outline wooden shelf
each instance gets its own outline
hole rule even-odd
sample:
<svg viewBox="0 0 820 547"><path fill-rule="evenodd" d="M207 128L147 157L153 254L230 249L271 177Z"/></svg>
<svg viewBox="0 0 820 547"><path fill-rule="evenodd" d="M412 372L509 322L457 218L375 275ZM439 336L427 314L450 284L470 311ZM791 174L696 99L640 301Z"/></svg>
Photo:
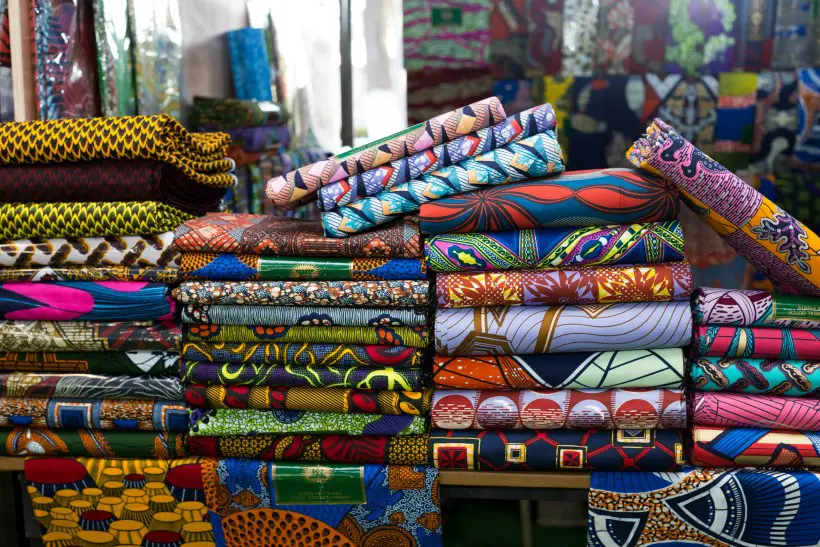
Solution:
<svg viewBox="0 0 820 547"><path fill-rule="evenodd" d="M25 458L23 457L0 457L0 472L23 471Z"/></svg>

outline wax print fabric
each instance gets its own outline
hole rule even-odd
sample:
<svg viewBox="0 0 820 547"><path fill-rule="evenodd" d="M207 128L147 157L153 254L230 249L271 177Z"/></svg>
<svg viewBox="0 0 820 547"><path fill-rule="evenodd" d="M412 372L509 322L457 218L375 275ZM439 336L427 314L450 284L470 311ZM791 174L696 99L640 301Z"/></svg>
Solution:
<svg viewBox="0 0 820 547"><path fill-rule="evenodd" d="M230 58L231 72L232 72L234 93L237 98L264 101L272 101L271 74L267 48L265 42L265 31L260 28L242 28L225 32L225 37Z"/></svg>
<svg viewBox="0 0 820 547"><path fill-rule="evenodd" d="M217 458L239 458L265 460L365 464L413 465L424 465L428 463L427 456L428 435L377 436L321 435L316 436L304 435L287 435L281 436L261 434L250 436L238 436L212 437L204 436L192 437L188 439L190 453L199 456Z"/></svg>
<svg viewBox="0 0 820 547"><path fill-rule="evenodd" d="M171 299L166 285L157 283L129 282L9 282L0 284L0 318L15 320L96 321L117 321L171 320L175 319L176 303Z"/></svg>
<svg viewBox="0 0 820 547"><path fill-rule="evenodd" d="M423 327L411 327L378 325L362 327L350 327L324 326L320 328L302 325L292 326L242 325L184 324L183 331L186 341L197 342L242 342L246 343L259 342L292 342L322 344L353 344L403 346L422 348L426 347L428 340L428 333Z"/></svg>
<svg viewBox="0 0 820 547"><path fill-rule="evenodd" d="M684 200L758 270L777 284L781 292L792 292L815 296L820 295L820 238L786 212L692 145L661 120L656 120L647 130L647 136L637 141L626 154L633 164L664 175L678 186Z"/></svg>
<svg viewBox="0 0 820 547"><path fill-rule="evenodd" d="M178 268L167 268L160 266L135 267L123 266L108 266L92 267L78 266L63 268L56 268L45 266L37 268L6 268L0 269L0 282L17 281L32 281L41 282L56 281L75 282L80 281L87 282L144 282L169 284L178 282L181 278Z"/></svg>
<svg viewBox="0 0 820 547"><path fill-rule="evenodd" d="M226 129L236 129L248 127L261 126L277 121L280 112L268 110L269 103L231 98L218 98L198 96L193 97L192 124L201 129L213 130L217 128Z"/></svg>
<svg viewBox="0 0 820 547"><path fill-rule="evenodd" d="M219 408L245 408L346 413L356 413L394 415L424 415L428 413L430 405L431 390L419 391L381 391L341 388L282 386L236 386L189 384L185 388L185 400L192 407Z"/></svg>
<svg viewBox="0 0 820 547"><path fill-rule="evenodd" d="M820 69L808 68L801 68L797 70L798 80L798 120L797 135L794 148L794 159L799 162L810 164L820 163L820 118L817 105L820 100Z"/></svg>
<svg viewBox="0 0 820 547"><path fill-rule="evenodd" d="M820 360L820 330L778 329L780 328L717 326L697 326L694 331L693 342L693 350L697 356L741 358L752 358L794 360Z"/></svg>
<svg viewBox="0 0 820 547"><path fill-rule="evenodd" d="M661 349L566 353L562 354L536 355L449 357L435 355L433 365L433 383L437 390L463 389L488 390L529 389L589 389L612 388L626 389L641 388L682 388L685 368L683 350L676 349Z"/></svg>
<svg viewBox="0 0 820 547"><path fill-rule="evenodd" d="M149 322L91 322L69 321L24 321L0 320L0 351L112 351L116 352L134 350L174 350L180 348L181 332L180 326L171 321Z"/></svg>
<svg viewBox="0 0 820 547"><path fill-rule="evenodd" d="M788 173L792 158L798 123L797 88L797 76L794 70L786 71L764 71L759 74L756 101L755 125L752 148L754 152L750 159L752 168L761 173L777 173L779 177ZM787 209L797 212L796 208L790 207Z"/></svg>
<svg viewBox="0 0 820 547"><path fill-rule="evenodd" d="M344 237L371 229L400 216L418 211L423 203L488 187L562 172L564 168L563 160L555 131L549 130L542 133L494 150L394 187L322 215L322 222L325 234L330 237Z"/></svg>
<svg viewBox="0 0 820 547"><path fill-rule="evenodd" d="M627 74L627 64L632 51L632 41L634 33L635 15L632 0L599 0L599 8L595 39L595 47L593 57L593 66L596 72L606 74Z"/></svg>
<svg viewBox="0 0 820 547"><path fill-rule="evenodd" d="M607 350L628 350L681 347L690 343L692 327L691 313L687 302L667 302L661 303L608 304L598 305L476 308L444 309L438 310L435 322L435 346L437 354L447 356L476 355L506 355L556 353Z"/></svg>
<svg viewBox="0 0 820 547"><path fill-rule="evenodd" d="M483 272L472 273L466 272L440 273L435 281L438 308L458 308L488 306L523 306L687 300L694 289L694 276L688 262L673 262L648 266L603 266L566 269Z"/></svg>
<svg viewBox="0 0 820 547"><path fill-rule="evenodd" d="M457 469L491 471L525 471L548 470L576 471L593 470L633 470L649 472L675 471L684 463L682 434L680 430L631 429L627 430L593 430L579 429L544 431L510 430L453 430L433 429L430 435L429 458L438 469Z"/></svg>
<svg viewBox="0 0 820 547"><path fill-rule="evenodd" d="M65 374L26 372L0 373L0 397L17 398L108 399L135 399L177 401L183 401L185 390L178 378L170 376L166 377L138 376L112 376L92 374Z"/></svg>
<svg viewBox="0 0 820 547"><path fill-rule="evenodd" d="M447 272L554 268L559 267L622 264L651 264L684 260L684 243L683 232L677 220L658 223L580 228L543 228L528 230L488 233L444 234L425 239L425 256L430 269L437 272Z"/></svg>
<svg viewBox="0 0 820 547"><path fill-rule="evenodd" d="M562 65L561 74L566 77L589 76L593 73L593 65L596 54L596 34L598 27L599 8L600 4L599 0L564 0L562 51L561 55Z"/></svg>
<svg viewBox="0 0 820 547"><path fill-rule="evenodd" d="M393 280L389 281L288 281L236 282L208 281L183 283L173 290L172 295L176 300L187 304L187 314L199 313L207 315L212 309L215 314L232 306L321 306L366 308L375 307L398 308L424 308L428 302L429 282L418 280Z"/></svg>
<svg viewBox="0 0 820 547"><path fill-rule="evenodd" d="M758 74L737 72L720 74L719 79L719 93L716 124L715 129L715 159L725 165L729 170L736 171L747 168L750 160L750 154L753 150L755 121L757 108L756 99L758 84Z"/></svg>
<svg viewBox="0 0 820 547"><path fill-rule="evenodd" d="M727 0L669 0L669 32L665 55L667 71L692 75L703 72L712 74L731 71L734 61L734 51L737 38L737 12L733 1Z"/></svg>
<svg viewBox="0 0 820 547"><path fill-rule="evenodd" d="M695 325L773 326L800 329L820 329L820 299L777 294L772 294L765 291L706 288L698 288L693 299L693 311Z"/></svg>
<svg viewBox="0 0 820 547"><path fill-rule="evenodd" d="M433 396L430 415L432 427L451 430L501 429L505 430L518 429L536 430L563 429L657 429L686 428L687 420L684 390L647 389L643 390L583 390L526 390L510 391L488 390L437 390Z"/></svg>
<svg viewBox="0 0 820 547"><path fill-rule="evenodd" d="M191 343L186 340L183 350L183 355L187 360L223 363L243 363L277 365L301 365L340 366L365 365L408 367L417 367L421 365L423 350L411 347L378 345L285 343L215 343L201 342Z"/></svg>
<svg viewBox="0 0 820 547"><path fill-rule="evenodd" d="M330 211L393 187L420 178L423 174L434 172L539 133L555 128L555 115L551 105L544 104L537 107L525 110L508 118L496 125L477 131L411 156L331 184L319 190L319 208L325 211Z"/></svg>
<svg viewBox="0 0 820 547"><path fill-rule="evenodd" d="M431 148L444 142L448 142L460 136L500 123L506 116L499 100L493 96L444 114L395 134L335 156L304 167L268 181L266 188L266 196L279 207L290 208L311 197L320 187L386 164L390 162Z"/></svg>
<svg viewBox="0 0 820 547"><path fill-rule="evenodd" d="M635 0L631 2L634 15L630 56L626 64L628 73L632 74L663 73L665 48L668 32L668 18L669 0Z"/></svg>
<svg viewBox="0 0 820 547"><path fill-rule="evenodd" d="M788 69L812 65L813 43L812 12L817 9L813 2L804 0L781 0L776 3L777 7L775 22L772 64L773 68Z"/></svg>
<svg viewBox="0 0 820 547"><path fill-rule="evenodd" d="M427 318L427 310L423 309L357 308L274 306L212 306L207 310L183 308L182 319L184 323L198 323L232 325L296 325L319 326L366 326L377 325L400 326L425 326Z"/></svg>
<svg viewBox="0 0 820 547"><path fill-rule="evenodd" d="M292 280L417 280L426 279L425 266L423 260L416 258L334 258L274 257L244 254L183 253L180 262L180 271L186 278L225 281L241 281L256 280L269 281Z"/></svg>
<svg viewBox="0 0 820 547"><path fill-rule="evenodd" d="M101 431L17 427L0 430L0 452L8 456L65 456L103 458L107 457L126 458L153 458L168 459L188 456L187 438L185 434L170 432L136 431Z"/></svg>
<svg viewBox="0 0 820 547"><path fill-rule="evenodd" d="M815 397L820 394L820 361L777 360L765 359L737 359L717 357L697 357L691 359L690 377L693 387L698 390L758 394L782 395L792 397Z"/></svg>
<svg viewBox="0 0 820 547"><path fill-rule="evenodd" d="M812 431L820 431L820 401L814 399L760 395L749 396L744 394L711 392L697 392L693 394L692 420L695 425L715 427L758 427L793 430Z"/></svg>
<svg viewBox="0 0 820 547"><path fill-rule="evenodd" d="M776 2L768 2L764 0L743 0L738 7L739 30L734 62L736 67L751 71L759 71L771 66L775 26Z"/></svg>
<svg viewBox="0 0 820 547"><path fill-rule="evenodd" d="M602 547L606 545L772 545L811 546L820 541L820 529L817 525L816 506L820 492L820 475L808 471L796 470L787 472L751 469L733 470L688 468L676 473L653 474L629 472L592 472L588 501L589 510L587 544L591 547Z"/></svg>
<svg viewBox="0 0 820 547"><path fill-rule="evenodd" d="M212 213L205 216L187 221L176 229L174 243L176 249L183 252L225 253L304 257L355 257L412 258L421 256L421 242L417 220L406 218L368 233L343 239L328 238L323 235L321 224L318 220L309 220L275 217L263 215Z"/></svg>
<svg viewBox="0 0 820 547"><path fill-rule="evenodd" d="M101 106L103 116L125 116L137 114L135 90L135 75L131 50L131 37L128 27L128 7L127 0L93 0L94 26L96 40Z"/></svg>
<svg viewBox="0 0 820 547"><path fill-rule="evenodd" d="M423 204L420 209L420 229L427 234L478 232L494 232L543 227L601 226L619 224L644 223L673 220L677 217L679 206L676 191L669 181L631 169L612 168L598 170L565 172L554 177L495 187L446 198Z"/></svg>
<svg viewBox="0 0 820 547"><path fill-rule="evenodd" d="M286 543L290 537L308 538L346 545L381 545L413 547L442 547L442 539L438 471L428 466L345 465L335 464L320 466L236 459L202 461L201 468L209 519L215 530L214 535L224 538L225 547L246 547L252 545L269 545L273 537L279 539L276 545ZM322 471L323 481L316 482L306 476L317 471ZM323 503L331 494L338 503L333 505Z"/></svg>
<svg viewBox="0 0 820 547"><path fill-rule="evenodd" d="M820 451L817 444L817 434L812 432L764 428L727 428L697 426L693 427L693 444L689 458L693 465L708 467L791 467L816 466L820 465Z"/></svg>
<svg viewBox="0 0 820 547"><path fill-rule="evenodd" d="M74 373L83 373L136 376L178 375L180 357L175 347L173 352L160 350L104 351L72 352L59 347L57 352L49 351L14 352L0 351L0 370L8 371Z"/></svg>
<svg viewBox="0 0 820 547"><path fill-rule="evenodd" d="M183 361L180 367L180 377L184 383L231 385L264 386L298 386L329 387L399 391L415 391L422 388L425 375L421 369L415 368L378 366L370 363L361 366L351 365L326 366L322 365L274 365L243 363L230 363L222 364L206 362Z"/></svg>

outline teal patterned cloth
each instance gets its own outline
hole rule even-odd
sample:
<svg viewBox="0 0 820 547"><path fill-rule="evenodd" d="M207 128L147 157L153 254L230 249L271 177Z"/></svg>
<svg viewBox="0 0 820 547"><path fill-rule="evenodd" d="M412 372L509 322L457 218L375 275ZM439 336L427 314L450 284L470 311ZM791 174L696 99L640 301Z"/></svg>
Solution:
<svg viewBox="0 0 820 547"><path fill-rule="evenodd" d="M752 359L742 359L719 357L700 357L691 359L691 380L695 389L705 391L725 391L752 394L770 394L797 397L817 397L820 393L820 361Z"/></svg>

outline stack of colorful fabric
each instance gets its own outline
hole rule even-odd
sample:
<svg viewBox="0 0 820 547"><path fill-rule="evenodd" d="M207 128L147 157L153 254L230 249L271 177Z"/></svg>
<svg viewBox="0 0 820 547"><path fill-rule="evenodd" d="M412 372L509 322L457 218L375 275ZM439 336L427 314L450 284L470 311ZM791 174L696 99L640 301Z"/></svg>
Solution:
<svg viewBox="0 0 820 547"><path fill-rule="evenodd" d="M626 168L579 172L489 189L426 204L421 208L420 223L423 233L435 234L424 242L428 268L437 273L434 380L430 458L438 468L491 470L600 469L673 470L682 463L686 407L683 389L684 358L681 348L691 339L691 317L688 301L694 286L691 268L683 259L683 235L676 219L679 204L674 189L659 179Z"/></svg>
<svg viewBox="0 0 820 547"><path fill-rule="evenodd" d="M0 127L0 215L4 220L0 229L0 351L0 416L4 453L17 456L52 454L106 457L174 457L184 453L188 414L178 373L180 329L168 284L178 279L178 253L171 248L175 225L218 204L226 186L233 184L232 161L223 159L230 139L224 134L188 134L172 117L160 116L8 123Z"/></svg>

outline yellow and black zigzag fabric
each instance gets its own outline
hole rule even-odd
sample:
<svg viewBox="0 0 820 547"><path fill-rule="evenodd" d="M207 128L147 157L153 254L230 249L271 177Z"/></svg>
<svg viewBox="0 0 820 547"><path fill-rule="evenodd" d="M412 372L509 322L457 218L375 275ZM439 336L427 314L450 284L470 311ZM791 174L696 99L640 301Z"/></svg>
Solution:
<svg viewBox="0 0 820 547"><path fill-rule="evenodd" d="M99 159L152 159L165 162L178 168L195 181L209 186L228 187L234 183L234 177L229 173L234 165L226 156L231 137L224 133L190 133L171 116L165 114L156 116L135 116L64 119L45 121L11 122L0 124L0 164L36 164L87 161Z"/></svg>
<svg viewBox="0 0 820 547"><path fill-rule="evenodd" d="M0 204L0 239L47 238L62 238L101 236L118 236L138 234L157 234L172 230L185 221L195 216L158 202L90 202L86 203L66 202L62 203L18 203Z"/></svg>

